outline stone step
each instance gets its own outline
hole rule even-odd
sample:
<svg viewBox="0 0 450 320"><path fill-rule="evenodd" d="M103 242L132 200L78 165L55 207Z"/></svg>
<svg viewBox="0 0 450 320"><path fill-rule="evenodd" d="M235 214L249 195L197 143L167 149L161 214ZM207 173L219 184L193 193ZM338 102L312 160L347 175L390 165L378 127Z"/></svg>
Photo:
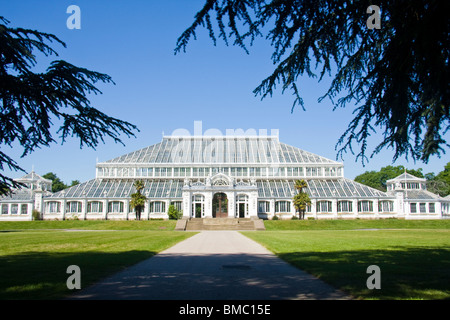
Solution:
<svg viewBox="0 0 450 320"><path fill-rule="evenodd" d="M200 230L265 230L265 228L262 219L236 218L192 218L187 220L186 221L185 230L189 231Z"/></svg>

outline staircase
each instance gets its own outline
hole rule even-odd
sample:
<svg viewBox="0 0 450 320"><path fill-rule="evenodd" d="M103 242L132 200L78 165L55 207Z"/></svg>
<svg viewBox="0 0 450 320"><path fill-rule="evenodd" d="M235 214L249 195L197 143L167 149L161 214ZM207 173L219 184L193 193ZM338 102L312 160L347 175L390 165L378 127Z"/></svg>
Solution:
<svg viewBox="0 0 450 320"><path fill-rule="evenodd" d="M239 218L189 218L191 219L180 220L175 229L176 230L196 231L207 230L265 230L264 224L261 219Z"/></svg>

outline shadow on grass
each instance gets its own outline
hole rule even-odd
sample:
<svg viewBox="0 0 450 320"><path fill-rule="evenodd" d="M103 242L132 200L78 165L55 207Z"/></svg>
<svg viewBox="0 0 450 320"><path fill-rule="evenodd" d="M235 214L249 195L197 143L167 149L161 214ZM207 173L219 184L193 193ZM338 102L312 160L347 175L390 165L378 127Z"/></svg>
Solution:
<svg viewBox="0 0 450 320"><path fill-rule="evenodd" d="M316 276L328 283L357 297L367 299L450 299L450 250L441 248L417 247L405 249L404 247L392 247L388 250L367 250L323 252L301 252L283 253L278 256L299 268ZM371 273L367 273L367 269L371 264L380 267L381 277L381 289L368 290L366 282Z"/></svg>
<svg viewBox="0 0 450 320"><path fill-rule="evenodd" d="M20 254L5 256L0 256L0 300L39 299L58 299L74 293L67 288L66 282L71 273L67 273L68 266L73 265L79 266L81 271L81 287L84 288L97 281L113 273L120 271L126 267L133 265L156 254L155 252L134 250L136 251L116 252L72 252L68 253L60 252L29 252Z"/></svg>

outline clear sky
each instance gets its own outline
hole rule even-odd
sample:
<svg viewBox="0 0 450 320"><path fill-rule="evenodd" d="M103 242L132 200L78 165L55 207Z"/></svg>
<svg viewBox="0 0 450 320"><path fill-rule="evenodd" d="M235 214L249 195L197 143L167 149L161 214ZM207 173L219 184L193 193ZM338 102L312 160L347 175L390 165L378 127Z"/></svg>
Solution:
<svg viewBox="0 0 450 320"><path fill-rule="evenodd" d="M225 45L221 40L214 46L206 31L199 28L196 42L192 39L185 53L174 55L176 40L193 21L195 13L202 7L204 0L94 0L45 0L41 1L23 0L12 1L0 0L0 15L11 21L10 26L28 28L56 35L67 44L67 48L54 44L59 57L41 58L36 70L45 70L51 60L62 59L78 66L110 75L116 84L98 84L103 94L89 97L93 106L109 115L136 124L140 130L135 137L129 138L122 136L125 147L108 139L95 150L86 148L80 149L79 143L74 137L62 145L56 134L57 143L37 150L24 158L20 158L22 151L18 145L12 149L2 146L2 150L15 159L28 173L33 168L39 175L54 171L66 184L76 179L82 182L94 178L96 161L102 162L132 151L160 142L163 134L168 135L178 129L185 129L194 134L194 121L201 121L203 131L215 129L225 133L227 129L264 130L278 129L280 141L336 161L337 152L334 146L353 118L351 106L333 111L329 100L318 104L318 99L326 92L330 79L325 79L320 83L305 76L297 81L305 102L306 112L297 107L292 114L293 93L286 91L283 95L279 88L273 96L262 100L252 92L264 78L270 75L274 67L270 59L272 51L270 44L260 37L251 48L248 56L241 48ZM378 170L385 165L403 165L409 168L423 168L424 173L441 171L450 159L448 152L441 158L432 158L428 164L408 162L403 158L392 164L393 150L386 150L370 159L366 167L355 161L356 157L349 153L344 156L345 176L351 179L367 170ZM81 30L68 29L66 23L70 15L66 12L69 5L77 5L81 10ZM6 171L15 179L25 173ZM372 147L382 136L373 135ZM450 142L450 132L445 139Z"/></svg>

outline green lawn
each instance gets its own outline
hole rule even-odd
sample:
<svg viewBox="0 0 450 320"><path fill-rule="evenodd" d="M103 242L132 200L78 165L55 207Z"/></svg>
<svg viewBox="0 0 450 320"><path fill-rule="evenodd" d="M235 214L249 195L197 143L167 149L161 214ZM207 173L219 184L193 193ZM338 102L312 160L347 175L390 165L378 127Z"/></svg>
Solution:
<svg viewBox="0 0 450 320"><path fill-rule="evenodd" d="M342 289L361 299L450 299L450 221L410 221L387 219L385 220L265 221L267 231L243 233L264 245L283 259L337 287ZM175 221L62 221L0 222L0 299L58 299L72 292L66 288L67 267L74 264L81 268L82 288L108 275L149 257L195 234L187 232L174 232ZM367 267L374 264L381 268L381 290L367 290Z"/></svg>
<svg viewBox="0 0 450 320"><path fill-rule="evenodd" d="M138 221L134 220L124 221L100 220L65 220L61 221L10 221L12 222L4 221L0 222L0 231L16 230L45 229L63 229L86 230L148 230L169 231L173 231L176 224L176 220L144 220Z"/></svg>
<svg viewBox="0 0 450 320"><path fill-rule="evenodd" d="M298 230L339 230L362 229L437 229L450 229L450 220L413 220L391 219L368 220L362 219L353 219L351 220L268 220L264 221L265 226L267 231Z"/></svg>
<svg viewBox="0 0 450 320"><path fill-rule="evenodd" d="M284 260L361 299L450 299L450 221L381 221L344 221L334 220L332 221L266 221L267 232L245 232L244 234L265 246ZM378 265L381 271L381 290L368 290L365 282L369 276L366 272L369 265Z"/></svg>
<svg viewBox="0 0 450 320"><path fill-rule="evenodd" d="M66 281L69 276L66 272L68 265L78 265L81 270L81 276L82 288L104 277L152 256L157 253L193 235L194 233L173 231L173 221L55 221L35 221L31 222L4 222L0 223L0 299L58 299L71 293L66 286ZM99 231L80 231L83 229L97 230Z"/></svg>

